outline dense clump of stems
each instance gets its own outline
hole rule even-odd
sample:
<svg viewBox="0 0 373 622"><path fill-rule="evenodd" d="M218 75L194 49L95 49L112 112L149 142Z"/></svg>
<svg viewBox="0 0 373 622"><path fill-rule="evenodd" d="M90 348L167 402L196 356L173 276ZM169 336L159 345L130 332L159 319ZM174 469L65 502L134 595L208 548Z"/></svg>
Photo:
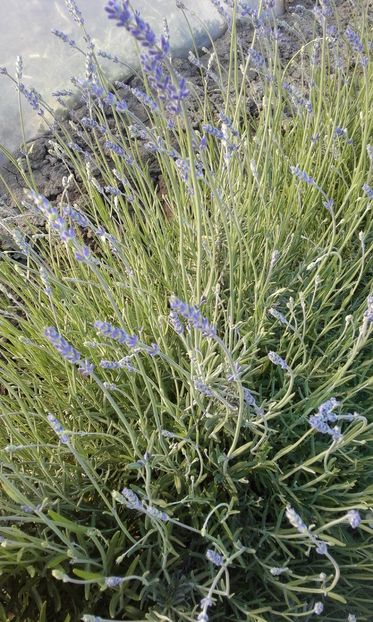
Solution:
<svg viewBox="0 0 373 622"><path fill-rule="evenodd" d="M166 34L159 38L127 2L109 1L108 16L135 37L141 55L142 89L125 88L142 102L146 113L140 121L127 106L126 92L105 80L79 8L70 0L67 5L87 44L85 77L72 80L86 102L88 113L80 122L80 142L56 124L53 151L68 167L62 195L52 206L36 189L31 175L21 173L28 191L21 209L41 211L47 221L45 231L12 232L19 251L0 253L0 393L1 417L0 583L5 614L20 622L86 620L261 622L304 620L323 614L329 621L368 620L372 609L373 500L372 311L372 70L366 32L368 1L346 33L341 30L330 2L322 1L315 14L315 37L283 68L271 2L260 2L259 12L248 14L243 2L218 3L231 27L231 61L228 69L221 65L214 46L208 68L193 53L189 59L200 68L203 88L197 91L175 71ZM242 54L236 18L242 11L253 25L252 50ZM210 97L209 80L220 90L221 111ZM192 122L190 97L200 106L200 124ZM156 180L147 164L148 156L159 171ZM301 80L294 84L294 69L301 70ZM249 113L249 102L256 103L256 117ZM31 92L38 110L44 101ZM111 108L113 123L107 123L106 109ZM21 84L22 64L19 60L17 81Z"/></svg>

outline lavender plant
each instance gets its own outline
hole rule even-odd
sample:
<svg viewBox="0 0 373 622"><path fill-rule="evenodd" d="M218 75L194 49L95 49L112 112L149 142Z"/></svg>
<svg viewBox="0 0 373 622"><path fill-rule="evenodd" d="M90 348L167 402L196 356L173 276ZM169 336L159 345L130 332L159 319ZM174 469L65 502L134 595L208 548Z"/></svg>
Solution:
<svg viewBox="0 0 373 622"><path fill-rule="evenodd" d="M141 88L110 85L103 74L76 1L65 1L86 45L85 76L72 79L88 110L69 132L56 118L51 149L67 168L61 195L53 203L46 200L23 171L23 178L29 189L19 209L36 210L45 220L44 231L13 232L19 253L0 253L1 415L0 619L27 622L117 621L216 622L295 620L370 621L372 605L373 498L371 476L373 460L372 381L372 220L372 68L366 34L367 1L347 30L332 36L333 2L322 1L314 17L320 62L315 64L311 43L302 53L302 93L289 87L296 58L283 68L278 53L279 40L269 0L254 14L245 2L214 2L231 21L231 61L227 72L214 48L214 89L221 83L221 110L216 112L207 87L202 97L177 71L169 51L168 34L158 36L127 1L110 0L106 7L109 22L133 35L140 49ZM236 15L249 15L254 29L251 51L240 50ZM42 98L21 86L20 93L37 111L44 110ZM129 104L129 93L143 104L144 115L136 118ZM194 54L192 63L200 68L206 85L212 74ZM263 95L261 103L251 78L254 65ZM195 101L202 107L199 125L191 114ZM335 65L333 52L343 55L350 63ZM21 85L23 67L20 59L15 80ZM257 101L257 117L253 117L247 106ZM159 171L155 179L143 154Z"/></svg>

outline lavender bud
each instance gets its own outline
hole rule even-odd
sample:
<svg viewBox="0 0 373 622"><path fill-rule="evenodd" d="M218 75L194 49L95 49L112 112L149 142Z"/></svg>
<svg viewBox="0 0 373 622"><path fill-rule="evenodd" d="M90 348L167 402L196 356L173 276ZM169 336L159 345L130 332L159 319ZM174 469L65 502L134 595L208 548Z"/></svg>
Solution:
<svg viewBox="0 0 373 622"><path fill-rule="evenodd" d="M371 200L373 200L373 188L371 187L366 183L362 186L362 188L364 192L368 197Z"/></svg>
<svg viewBox="0 0 373 622"><path fill-rule="evenodd" d="M210 549L208 549L206 553L206 557L210 562L216 566L220 567L224 565L224 557L216 552Z"/></svg>
<svg viewBox="0 0 373 622"><path fill-rule="evenodd" d="M62 337L57 331L54 327L47 327L44 332L44 334L53 346L61 355L64 358L68 361L73 364L77 364L80 360L81 354Z"/></svg>
<svg viewBox="0 0 373 622"><path fill-rule="evenodd" d="M276 319L282 324L287 326L289 324L283 314L282 314L274 308L271 307L268 311L269 314Z"/></svg>
<svg viewBox="0 0 373 622"><path fill-rule="evenodd" d="M94 364L93 364L87 359L82 360L84 361L80 361L80 366L79 364L78 371L84 376L90 376L92 373L94 369Z"/></svg>
<svg viewBox="0 0 373 622"><path fill-rule="evenodd" d="M99 333L131 348L133 348L137 345L138 339L136 335L129 335L124 329L114 326L108 322L97 320L94 324L94 326Z"/></svg>
<svg viewBox="0 0 373 622"><path fill-rule="evenodd" d="M324 610L324 606L322 602L316 602L314 606L314 612L316 615L320 615L323 611Z"/></svg>
<svg viewBox="0 0 373 622"><path fill-rule="evenodd" d="M76 0L65 0L65 3L68 10L72 17L73 17L74 21L81 25L84 25L84 20L82 16L82 14L75 1Z"/></svg>
<svg viewBox="0 0 373 622"><path fill-rule="evenodd" d="M295 511L291 506L287 506L286 511L286 516L293 527L297 529L300 533L305 533L309 532L307 527L301 518Z"/></svg>
<svg viewBox="0 0 373 622"><path fill-rule="evenodd" d="M368 144L366 150L367 148L367 153L370 160L371 165L373 165L373 145ZM0 74L1 72L1 67L0 69Z"/></svg>
<svg viewBox="0 0 373 622"><path fill-rule="evenodd" d="M279 576L289 571L287 567L273 567L270 569L270 573L274 576Z"/></svg>
<svg viewBox="0 0 373 622"><path fill-rule="evenodd" d="M146 509L146 514L151 517L161 521L166 523L169 519L168 515L164 512L159 510L156 508L152 506L151 506Z"/></svg>
<svg viewBox="0 0 373 622"><path fill-rule="evenodd" d="M281 367L282 369L286 371L290 371L290 369L288 365L285 360L281 358L278 354L272 351L271 350L268 354L268 356L269 360L274 364Z"/></svg>
<svg viewBox="0 0 373 622"><path fill-rule="evenodd" d="M345 32L346 37L347 39L354 51L358 52L359 54L363 54L364 50L364 47L360 38L356 32L349 26L348 26Z"/></svg>
<svg viewBox="0 0 373 622"><path fill-rule="evenodd" d="M333 397L323 403L319 406L318 411L319 415L324 417L328 419L328 418L333 410L340 405L340 404L335 397Z"/></svg>
<svg viewBox="0 0 373 622"><path fill-rule="evenodd" d="M17 56L16 63L16 78L19 83L22 79L23 71L23 60L21 56Z"/></svg>
<svg viewBox="0 0 373 622"><path fill-rule="evenodd" d="M62 425L54 415L50 414L49 413L47 418L50 424L54 431L59 437L60 442L64 444L68 444L69 443L69 439L68 435L65 434L64 429Z"/></svg>
<svg viewBox="0 0 373 622"><path fill-rule="evenodd" d="M350 510L347 514L347 519L350 525L353 529L355 529L360 526L361 521L361 517L358 511L356 510Z"/></svg>
<svg viewBox="0 0 373 622"><path fill-rule="evenodd" d="M316 185L316 182L314 178L310 176L299 168L298 164L297 166L291 166L290 169L292 174L302 181L310 185Z"/></svg>
<svg viewBox="0 0 373 622"><path fill-rule="evenodd" d="M327 543L323 541L318 541L316 549L316 552L321 555L326 555L328 551Z"/></svg>
<svg viewBox="0 0 373 622"><path fill-rule="evenodd" d="M172 311L184 317L195 329L200 330L204 336L213 338L216 337L216 328L210 324L207 318L203 317L198 308L190 305L174 296L171 296L169 302Z"/></svg>
<svg viewBox="0 0 373 622"><path fill-rule="evenodd" d="M195 378L197 379L194 379L193 384L196 390L200 392L204 395L208 397L213 397L213 392L203 380L199 378Z"/></svg>
<svg viewBox="0 0 373 622"><path fill-rule="evenodd" d="M119 586L124 582L124 578L123 577L115 576L111 576L109 577L105 577L105 583L107 587L113 588Z"/></svg>
<svg viewBox="0 0 373 622"><path fill-rule="evenodd" d="M365 320L369 323L373 323L373 294L372 296L368 296L367 301L367 309L364 314L364 316Z"/></svg>
<svg viewBox="0 0 373 622"><path fill-rule="evenodd" d="M123 488L122 493L121 493L125 498L127 502L127 507L130 509L134 509L143 511L144 509L143 505L138 497L131 489L127 488Z"/></svg>

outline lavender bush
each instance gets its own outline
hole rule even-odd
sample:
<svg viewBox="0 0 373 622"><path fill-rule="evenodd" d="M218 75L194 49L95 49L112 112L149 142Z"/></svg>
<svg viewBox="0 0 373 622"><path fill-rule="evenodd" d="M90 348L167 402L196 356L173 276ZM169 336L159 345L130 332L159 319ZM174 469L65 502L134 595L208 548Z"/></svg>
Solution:
<svg viewBox="0 0 373 622"><path fill-rule="evenodd" d="M108 22L126 30L138 41L143 88L108 84L99 67L99 57L74 0L66 0L68 10L82 30L86 59L85 76L72 79L88 109L69 136L37 94L22 82L22 61L18 61L16 78L5 68L0 72L14 80L21 96L51 123L55 136L50 148L68 169L61 198L53 205L35 189L32 175L23 174L29 189L20 208L37 210L45 220L44 233L12 231L20 253L2 252L0 267L1 299L1 418L0 619L24 622L105 622L111 620L162 622L262 622L322 619L334 622L370 621L373 602L372 374L371 367L373 309L372 284L372 66L366 32L368 2L361 2L346 33L339 29L332 2L324 0L315 8L315 39L302 48L302 79L294 85L291 70L298 58L283 69L278 52L278 31L268 0L254 13L242 2L217 2L231 27L231 63L227 72L214 54L207 68L193 53L189 60L200 69L203 88L198 92L176 69L169 50L167 29L159 38L127 1L109 0L106 7ZM236 16L249 15L255 33L249 54L240 54ZM146 115L138 119L127 104L126 92L141 101ZM216 111L207 87L210 80L220 89L221 109ZM146 163L157 162L164 183L160 191ZM199 101L203 121L196 125L191 116L191 97ZM248 101L257 103L257 116L248 113ZM259 76L262 95L253 86L253 75ZM111 109L115 123L106 119Z"/></svg>

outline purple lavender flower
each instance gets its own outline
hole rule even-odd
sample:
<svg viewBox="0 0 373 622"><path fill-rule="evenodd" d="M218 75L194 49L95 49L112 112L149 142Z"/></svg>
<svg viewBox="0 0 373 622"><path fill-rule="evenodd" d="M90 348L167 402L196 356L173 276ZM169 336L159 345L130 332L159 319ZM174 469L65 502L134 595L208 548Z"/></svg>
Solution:
<svg viewBox="0 0 373 622"><path fill-rule="evenodd" d="M266 63L264 58L262 54L258 51L253 48L251 48L248 53L248 57L251 63L254 67L256 69L261 69L266 67Z"/></svg>
<svg viewBox="0 0 373 622"><path fill-rule="evenodd" d="M204 395L208 397L213 397L213 393L212 391L204 381L200 378L196 378L193 380L193 384L196 390L200 392Z"/></svg>
<svg viewBox="0 0 373 622"><path fill-rule="evenodd" d="M105 582L106 586L112 588L120 586L124 581L125 580L123 577L115 576L111 576L109 577L105 577Z"/></svg>
<svg viewBox="0 0 373 622"><path fill-rule="evenodd" d="M58 332L55 327L47 327L44 332L44 334L53 346L60 354L63 358L73 364L78 364L81 358L81 354L61 336Z"/></svg>
<svg viewBox="0 0 373 622"><path fill-rule="evenodd" d="M218 139L222 140L224 139L224 135L222 131L215 127L210 124L203 124L202 127L203 131L212 136Z"/></svg>
<svg viewBox="0 0 373 622"><path fill-rule="evenodd" d="M32 514L41 510L42 506L40 504L34 507L33 507L26 505L21 505L20 508L24 513L27 513Z"/></svg>
<svg viewBox="0 0 373 622"><path fill-rule="evenodd" d="M70 218L73 222L77 224L83 228L88 228L90 227L90 223L88 219L85 215L68 205L64 207L63 208L63 215L66 217Z"/></svg>
<svg viewBox="0 0 373 622"><path fill-rule="evenodd" d="M163 522L167 522L169 520L169 516L164 512L152 506L150 506L146 508L146 514L152 518L154 518Z"/></svg>
<svg viewBox="0 0 373 622"><path fill-rule="evenodd" d="M72 39L69 38L68 35L61 31L56 29L52 29L51 32L53 34L60 39L65 43L66 43L72 47L75 48L76 46L76 42Z"/></svg>
<svg viewBox="0 0 373 622"><path fill-rule="evenodd" d="M242 373L243 370L241 365L240 365L238 361L234 361L233 365L231 370L227 376L227 381L230 382L238 382Z"/></svg>
<svg viewBox="0 0 373 622"><path fill-rule="evenodd" d="M18 83L17 87L19 91L25 98L31 106L37 113L40 117L44 115L44 110L41 106L41 96L32 86L29 90L23 83Z"/></svg>
<svg viewBox="0 0 373 622"><path fill-rule="evenodd" d="M336 421L334 417L330 418L332 416L332 412L335 408L339 406L340 404L335 397L330 398L330 399L323 403L318 407L318 414L328 420Z"/></svg>
<svg viewBox="0 0 373 622"><path fill-rule="evenodd" d="M268 354L268 356L269 360L274 364L281 367L282 369L286 371L290 371L290 369L288 365L285 360L281 358L278 354L272 351L271 350Z"/></svg>
<svg viewBox="0 0 373 622"><path fill-rule="evenodd" d="M317 544L316 548L316 552L321 555L326 555L328 551L328 547L326 542L322 541L318 541Z"/></svg>
<svg viewBox="0 0 373 622"><path fill-rule="evenodd" d="M310 185L316 185L316 183L315 179L300 169L298 165L294 166L290 166L291 173L299 179L304 182Z"/></svg>
<svg viewBox="0 0 373 622"><path fill-rule="evenodd" d="M118 145L110 141L106 141L105 144L105 148L111 151L117 155L121 156L125 156L127 155L124 149Z"/></svg>
<svg viewBox="0 0 373 622"><path fill-rule="evenodd" d="M337 137L346 138L347 138L348 133L346 128L338 127L336 127L334 131L334 132Z"/></svg>
<svg viewBox="0 0 373 622"><path fill-rule="evenodd" d="M361 54L363 54L364 50L364 47L361 40L359 36L351 27L352 26L348 26L345 32L346 37L348 41L353 49L355 51Z"/></svg>
<svg viewBox="0 0 373 622"><path fill-rule="evenodd" d="M108 14L108 18L118 21L117 27L125 26L130 20L131 18L131 13L128 1L123 2L115 0L109 0L107 7L105 7L105 10Z"/></svg>
<svg viewBox="0 0 373 622"><path fill-rule="evenodd" d="M164 101L167 111L173 114L178 114L181 109L181 102L189 95L185 80L181 77L176 84L174 78L170 76L169 71L162 62L169 52L169 42L167 36L162 35L158 43L155 34L149 25L143 20L138 12L132 12L129 5L129 1L125 0L121 3L115 0L109 0L106 10L110 19L117 21L117 25L125 28L147 51L140 58L143 69L147 75L150 86L157 92L158 97Z"/></svg>
<svg viewBox="0 0 373 622"><path fill-rule="evenodd" d="M178 313L174 311L170 311L169 316L170 323L173 328L177 334L182 335L184 332L184 326L180 320L179 317Z"/></svg>
<svg viewBox="0 0 373 622"><path fill-rule="evenodd" d="M194 328L201 331L204 336L213 338L216 337L216 328L209 323L208 319L204 317L196 306L192 306L172 295L169 300L171 310L185 318L191 325Z"/></svg>
<svg viewBox="0 0 373 622"><path fill-rule="evenodd" d="M102 50L98 50L97 54L101 57L112 61L117 64L118 64L121 62L117 56L113 55L112 54Z"/></svg>
<svg viewBox="0 0 373 622"><path fill-rule="evenodd" d="M327 424L323 416L317 415L313 415L309 417L309 423L312 428L319 432L323 434L328 434L332 435L332 431L331 427Z"/></svg>
<svg viewBox="0 0 373 622"><path fill-rule="evenodd" d="M131 348L136 347L138 341L138 337L135 335L129 335L124 329L114 326L108 322L97 320L94 324L94 326L99 333Z"/></svg>
<svg viewBox="0 0 373 622"><path fill-rule="evenodd" d="M329 424L331 422L336 422L339 418L337 414L333 412L336 407L339 406L339 402L333 397L328 400L319 406L317 414L309 417L309 423L313 429L323 434L328 434L332 437L333 441L337 442L341 440L343 436L339 427L334 425L333 429Z"/></svg>
<svg viewBox="0 0 373 622"><path fill-rule="evenodd" d="M85 245L75 251L75 257L77 261L84 263L89 262L91 258L91 253L89 247Z"/></svg>
<svg viewBox="0 0 373 622"><path fill-rule="evenodd" d="M72 17L73 17L74 21L81 25L84 25L84 20L82 16L82 14L75 1L76 0L65 0L65 3L68 10Z"/></svg>
<svg viewBox="0 0 373 622"><path fill-rule="evenodd" d="M44 196L33 191L29 192L26 196L32 201L37 208L48 220L52 228L58 232L62 241L68 241L74 238L75 234L74 230L68 227L62 216L60 216L56 208L52 206Z"/></svg>
<svg viewBox="0 0 373 622"><path fill-rule="evenodd" d="M362 186L362 188L364 192L368 197L371 200L373 200L373 188L371 187L366 183Z"/></svg>
<svg viewBox="0 0 373 622"><path fill-rule="evenodd" d="M124 112L128 110L128 106L127 102L123 97L116 105L116 111L120 113Z"/></svg>
<svg viewBox="0 0 373 622"><path fill-rule="evenodd" d="M244 400L247 405L253 407L257 406L257 404L255 398L251 392L248 388L243 388Z"/></svg>
<svg viewBox="0 0 373 622"><path fill-rule="evenodd" d="M62 425L54 415L50 414L49 413L47 418L50 424L54 431L59 437L60 442L64 444L68 444L69 443L69 439L68 435L65 434L64 429Z"/></svg>
<svg viewBox="0 0 373 622"><path fill-rule="evenodd" d="M127 503L127 507L130 509L134 509L143 511L144 509L143 505L138 497L131 489L124 487L121 493L125 498Z"/></svg>
<svg viewBox="0 0 373 622"><path fill-rule="evenodd" d="M73 95L73 91L72 91L69 89L63 89L61 90L53 91L52 94L53 97L68 97Z"/></svg>
<svg viewBox="0 0 373 622"><path fill-rule="evenodd" d="M155 111L159 111L159 108L157 103L143 91L141 89L137 88L131 88L131 91L134 96L142 103L147 106L152 110Z"/></svg>
<svg viewBox="0 0 373 622"><path fill-rule="evenodd" d="M361 517L358 511L356 510L349 510L347 514L347 518L350 525L353 529L355 529L360 526L361 521Z"/></svg>
<svg viewBox="0 0 373 622"><path fill-rule="evenodd" d="M81 120L81 124L85 127L92 129L97 129L100 133L104 134L108 131L106 127L101 125L95 120L91 118L85 117L84 116Z"/></svg>
<svg viewBox="0 0 373 622"><path fill-rule="evenodd" d="M83 359L85 360L80 361L80 366L79 364L78 371L84 376L90 376L94 369L94 365L87 359Z"/></svg>
<svg viewBox="0 0 373 622"><path fill-rule="evenodd" d="M210 562L216 566L220 567L223 566L225 561L223 556L216 552L210 549L208 549L206 553L206 557Z"/></svg>
<svg viewBox="0 0 373 622"><path fill-rule="evenodd" d="M152 343L151 346L145 346L145 350L148 355L152 357L158 356L160 353L160 348L158 344L156 343Z"/></svg>

